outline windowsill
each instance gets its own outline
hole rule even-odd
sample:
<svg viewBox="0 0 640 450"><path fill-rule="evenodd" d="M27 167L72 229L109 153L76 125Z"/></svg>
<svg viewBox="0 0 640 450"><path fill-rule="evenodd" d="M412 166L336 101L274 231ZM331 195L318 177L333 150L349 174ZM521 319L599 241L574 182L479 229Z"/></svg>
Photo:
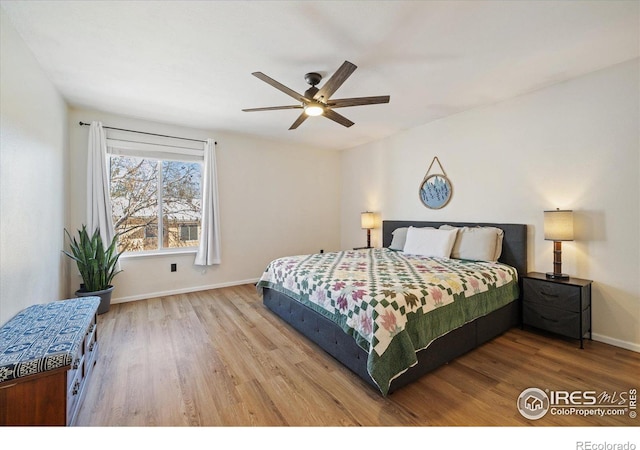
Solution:
<svg viewBox="0 0 640 450"><path fill-rule="evenodd" d="M134 259L148 257L170 256L186 254L197 254L197 248L192 247L190 248L167 249L150 251L132 252L126 252L121 255L119 259Z"/></svg>

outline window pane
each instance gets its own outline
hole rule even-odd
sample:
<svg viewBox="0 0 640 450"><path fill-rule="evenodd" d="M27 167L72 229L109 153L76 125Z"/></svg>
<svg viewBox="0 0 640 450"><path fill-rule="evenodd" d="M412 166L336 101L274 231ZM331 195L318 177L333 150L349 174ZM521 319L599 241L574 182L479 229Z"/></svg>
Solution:
<svg viewBox="0 0 640 450"><path fill-rule="evenodd" d="M201 167L200 163L171 161L162 161L162 170L163 189L162 193L163 223L163 247L171 248L199 246L198 240L201 215Z"/></svg>
<svg viewBox="0 0 640 450"><path fill-rule="evenodd" d="M156 161L139 158L113 155L110 158L110 183L112 207L114 226L116 233L121 233L119 241L119 250L124 251L131 251L154 250L158 248L158 181L158 165Z"/></svg>

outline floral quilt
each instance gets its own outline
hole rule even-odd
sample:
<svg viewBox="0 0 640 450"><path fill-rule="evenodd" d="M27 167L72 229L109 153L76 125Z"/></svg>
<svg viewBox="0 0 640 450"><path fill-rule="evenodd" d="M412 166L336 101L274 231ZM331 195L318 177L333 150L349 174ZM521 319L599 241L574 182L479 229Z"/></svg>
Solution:
<svg viewBox="0 0 640 450"><path fill-rule="evenodd" d="M426 348L433 340L462 325L501 307L518 298L517 272L513 267L499 263L415 256L384 248L285 257L274 260L269 264L257 285L258 289L266 287L279 291L299 301L335 322L368 353L367 370L385 396L393 379L417 363L416 351Z"/></svg>

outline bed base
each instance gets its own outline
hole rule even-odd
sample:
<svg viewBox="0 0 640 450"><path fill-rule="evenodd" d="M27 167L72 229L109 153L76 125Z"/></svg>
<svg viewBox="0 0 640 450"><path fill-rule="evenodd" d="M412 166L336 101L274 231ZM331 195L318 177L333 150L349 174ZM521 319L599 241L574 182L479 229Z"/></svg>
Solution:
<svg viewBox="0 0 640 450"><path fill-rule="evenodd" d="M292 327L311 340L377 390L377 386L367 371L367 353L357 345L354 339L333 322L306 306L275 290L264 288L263 304ZM466 324L433 341L428 347L417 353L418 363L393 380L388 391L390 393L412 382L440 366L488 341L519 324L520 318L519 302L513 302L500 309Z"/></svg>

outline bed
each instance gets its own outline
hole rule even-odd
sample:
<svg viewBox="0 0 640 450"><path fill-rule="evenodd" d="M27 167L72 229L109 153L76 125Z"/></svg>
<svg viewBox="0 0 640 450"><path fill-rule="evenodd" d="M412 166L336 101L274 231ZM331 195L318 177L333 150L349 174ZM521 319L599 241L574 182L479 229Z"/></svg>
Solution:
<svg viewBox="0 0 640 450"><path fill-rule="evenodd" d="M257 284L265 306L384 395L389 394L453 359L477 347L520 323L521 313L521 280L527 269L527 227L523 224L399 221L383 221L383 248L356 250L279 258L270 263ZM462 230L471 231L493 229L500 233L497 261L488 262L465 258L464 251L454 258L428 258L403 251L396 240L398 234L405 234L407 250L410 238L415 252L415 236L425 231L443 236L442 228L452 229L458 246Z"/></svg>

